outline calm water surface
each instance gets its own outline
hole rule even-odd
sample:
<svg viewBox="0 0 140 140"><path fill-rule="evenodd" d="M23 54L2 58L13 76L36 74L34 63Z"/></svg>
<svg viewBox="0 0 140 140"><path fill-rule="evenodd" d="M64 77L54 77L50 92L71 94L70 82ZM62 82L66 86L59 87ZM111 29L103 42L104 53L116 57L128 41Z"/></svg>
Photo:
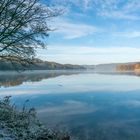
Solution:
<svg viewBox="0 0 140 140"><path fill-rule="evenodd" d="M102 74L87 72L82 73L77 71L45 71L35 72L31 72L26 72L17 74L13 72L6 72L0 73L0 97L8 95L12 95L12 101L16 103L19 107L22 106L25 100L28 99L31 101L26 105L29 107L36 107L37 109L39 118L49 127L54 127L64 129L70 132L74 140L140 140L140 77L132 74L106 74Z"/></svg>

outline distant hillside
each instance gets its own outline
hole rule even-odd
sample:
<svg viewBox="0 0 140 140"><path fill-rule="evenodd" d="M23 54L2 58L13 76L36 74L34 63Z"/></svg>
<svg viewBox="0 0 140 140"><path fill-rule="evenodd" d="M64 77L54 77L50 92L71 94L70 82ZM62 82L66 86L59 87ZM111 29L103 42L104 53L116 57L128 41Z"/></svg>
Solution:
<svg viewBox="0 0 140 140"><path fill-rule="evenodd" d="M10 62L5 61L1 60L0 61L0 69L1 71L8 70L16 70L14 69L22 70L24 68L26 70L65 70L80 69L86 69L84 66L78 65L65 64L61 64L53 62L44 61L37 59L33 62L35 63L28 66L29 67L24 67L19 64L15 62L13 64Z"/></svg>
<svg viewBox="0 0 140 140"><path fill-rule="evenodd" d="M140 72L140 62L135 62L133 63L126 63L118 65L117 64L116 70L119 71L131 71Z"/></svg>

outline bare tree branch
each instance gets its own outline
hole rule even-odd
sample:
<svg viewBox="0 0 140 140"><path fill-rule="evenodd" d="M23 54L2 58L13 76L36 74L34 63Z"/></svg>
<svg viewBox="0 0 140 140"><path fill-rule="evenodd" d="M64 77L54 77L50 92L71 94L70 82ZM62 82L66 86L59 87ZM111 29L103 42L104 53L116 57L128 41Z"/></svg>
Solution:
<svg viewBox="0 0 140 140"><path fill-rule="evenodd" d="M51 30L48 26L48 21L52 18L58 16L61 12L61 10L52 9L46 5L44 5L38 0L1 0L0 3L0 59L2 59L13 62L16 61L19 63L23 64L28 63L32 63L33 58L35 57L36 47L44 47L45 45L43 38L48 36L48 35Z"/></svg>

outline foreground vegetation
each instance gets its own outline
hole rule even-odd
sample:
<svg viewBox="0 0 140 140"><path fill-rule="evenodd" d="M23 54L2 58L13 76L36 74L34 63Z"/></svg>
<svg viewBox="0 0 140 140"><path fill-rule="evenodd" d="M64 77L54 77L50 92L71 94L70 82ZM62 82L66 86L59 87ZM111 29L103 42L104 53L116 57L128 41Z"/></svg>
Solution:
<svg viewBox="0 0 140 140"><path fill-rule="evenodd" d="M37 118L36 116L36 112L34 108L28 109L26 109L25 104L22 109L22 110L19 111L16 107L15 105L11 105L10 100L10 96L8 96L1 100L0 101L0 140L70 140L70 138L68 134L60 131L61 130L55 131L47 128L43 126ZM28 102L27 100L25 103Z"/></svg>

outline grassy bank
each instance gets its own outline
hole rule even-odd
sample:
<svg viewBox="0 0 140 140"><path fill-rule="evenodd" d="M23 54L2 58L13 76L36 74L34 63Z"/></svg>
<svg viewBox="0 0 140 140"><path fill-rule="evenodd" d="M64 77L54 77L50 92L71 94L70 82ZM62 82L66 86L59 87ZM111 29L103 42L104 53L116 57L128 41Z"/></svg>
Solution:
<svg viewBox="0 0 140 140"><path fill-rule="evenodd" d="M11 104L10 101L10 97L8 96L0 100L0 140L70 140L70 138L68 134L60 131L61 130L55 131L47 128L43 126L37 118L36 116L36 112L34 108L26 109L25 106L20 110L17 109L16 106Z"/></svg>

